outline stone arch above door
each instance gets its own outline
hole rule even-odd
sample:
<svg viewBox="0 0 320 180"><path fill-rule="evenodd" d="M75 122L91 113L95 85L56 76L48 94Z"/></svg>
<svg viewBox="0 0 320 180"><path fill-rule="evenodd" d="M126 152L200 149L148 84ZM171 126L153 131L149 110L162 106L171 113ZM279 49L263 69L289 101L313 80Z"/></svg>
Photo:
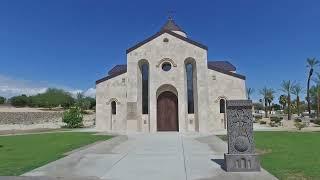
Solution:
<svg viewBox="0 0 320 180"><path fill-rule="evenodd" d="M177 90L173 85L169 84L164 84L160 86L159 86L156 93L156 97L158 98L158 97L161 93L165 91L169 91L173 93L178 97L178 92Z"/></svg>

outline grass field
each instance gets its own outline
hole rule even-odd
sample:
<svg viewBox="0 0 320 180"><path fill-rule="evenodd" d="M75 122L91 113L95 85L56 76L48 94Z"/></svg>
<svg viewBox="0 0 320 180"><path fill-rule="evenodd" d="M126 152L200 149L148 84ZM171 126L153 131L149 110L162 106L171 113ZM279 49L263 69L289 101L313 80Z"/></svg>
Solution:
<svg viewBox="0 0 320 180"><path fill-rule="evenodd" d="M320 132L255 132L254 136L257 150L258 153L262 153L260 157L262 166L271 173L280 179L300 179L312 179L316 180L320 179Z"/></svg>
<svg viewBox="0 0 320 180"><path fill-rule="evenodd" d="M92 135L92 133L68 132L63 133L55 133L37 134L27 135L5 136L0 136L0 176L15 175L20 175L26 172L43 165L60 158L64 156L63 154L74 149L93 143L100 140L106 140L112 137L110 136L102 136Z"/></svg>

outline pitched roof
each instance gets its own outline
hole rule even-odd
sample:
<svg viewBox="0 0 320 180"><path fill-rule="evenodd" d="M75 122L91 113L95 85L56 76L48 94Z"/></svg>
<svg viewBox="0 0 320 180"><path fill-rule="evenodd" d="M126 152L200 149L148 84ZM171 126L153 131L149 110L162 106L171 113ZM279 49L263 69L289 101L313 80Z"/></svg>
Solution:
<svg viewBox="0 0 320 180"><path fill-rule="evenodd" d="M127 72L127 65L123 64L124 65L117 65L114 67L109 71L108 72L108 76L107 76L96 81L96 84L98 84L112 78L125 73Z"/></svg>
<svg viewBox="0 0 320 180"><path fill-rule="evenodd" d="M176 31L180 31L184 32L175 22L172 18L169 18L162 28L160 29L163 30Z"/></svg>
<svg viewBox="0 0 320 180"><path fill-rule="evenodd" d="M198 47L203 49L208 50L208 47L200 43L185 37L174 32L170 30L162 30L160 31L148 38L127 49L126 52L127 54L143 45L147 43L161 35L165 33L167 33L179 39L194 45Z"/></svg>
<svg viewBox="0 0 320 180"><path fill-rule="evenodd" d="M209 68L213 66L217 68L223 69L227 71L236 71L236 67L229 62L227 61L208 61L208 66Z"/></svg>
<svg viewBox="0 0 320 180"><path fill-rule="evenodd" d="M208 61L208 69L214 70L218 72L222 73L235 77L245 80L247 78L244 76L236 73L230 72L236 70L236 67L229 62L227 61ZM108 70L108 76L105 77L96 81L96 84L98 84L112 78L125 73L127 72L127 65L125 64L120 64L122 65L117 65L113 67L109 72Z"/></svg>
<svg viewBox="0 0 320 180"><path fill-rule="evenodd" d="M127 65L125 64L120 64L122 65L117 65L113 67L109 72L108 70L108 75L111 75L126 71L127 71Z"/></svg>
<svg viewBox="0 0 320 180"><path fill-rule="evenodd" d="M231 71L235 71L236 69L232 64L227 61L209 61L207 66L209 67L207 68L224 74L225 74L238 78L245 80L246 78L246 77L240 74L238 74Z"/></svg>

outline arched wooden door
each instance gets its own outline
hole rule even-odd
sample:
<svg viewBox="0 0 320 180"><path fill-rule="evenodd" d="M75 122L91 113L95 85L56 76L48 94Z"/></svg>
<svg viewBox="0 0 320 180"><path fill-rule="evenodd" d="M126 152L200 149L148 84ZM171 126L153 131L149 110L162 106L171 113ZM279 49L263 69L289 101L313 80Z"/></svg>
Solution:
<svg viewBox="0 0 320 180"><path fill-rule="evenodd" d="M157 130L160 131L179 131L178 116L178 100L177 96L173 93L168 91L165 91L158 96L157 103Z"/></svg>

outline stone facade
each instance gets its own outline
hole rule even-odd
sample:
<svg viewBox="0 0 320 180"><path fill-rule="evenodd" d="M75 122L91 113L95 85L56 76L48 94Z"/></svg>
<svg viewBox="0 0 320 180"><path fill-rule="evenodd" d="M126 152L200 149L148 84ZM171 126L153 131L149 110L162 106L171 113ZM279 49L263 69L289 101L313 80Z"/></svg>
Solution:
<svg viewBox="0 0 320 180"><path fill-rule="evenodd" d="M208 132L218 129L225 128L226 119L224 113L220 113L220 99L246 99L245 86L245 80L244 76L239 75L232 71L224 70L223 68L213 69L208 69L207 51L207 47L188 38L184 32L176 27L170 30L174 25L170 24L153 36L127 50L127 62L126 69L119 70L115 73L111 72L108 76L97 81L96 90L96 97L97 103L96 108L97 118L97 122L96 126L98 130L105 131L127 132L131 131L138 132L157 132L157 106L158 96L162 93L166 91L174 93L178 100L178 131L183 132L189 131ZM147 64L149 69L148 75L149 79L148 90L148 114L142 114L142 79L141 64ZM194 113L188 113L188 101L186 63L193 64L193 91ZM164 71L162 67L164 63L170 64L171 68L169 71ZM116 114L112 113L112 107L111 102L116 102Z"/></svg>

